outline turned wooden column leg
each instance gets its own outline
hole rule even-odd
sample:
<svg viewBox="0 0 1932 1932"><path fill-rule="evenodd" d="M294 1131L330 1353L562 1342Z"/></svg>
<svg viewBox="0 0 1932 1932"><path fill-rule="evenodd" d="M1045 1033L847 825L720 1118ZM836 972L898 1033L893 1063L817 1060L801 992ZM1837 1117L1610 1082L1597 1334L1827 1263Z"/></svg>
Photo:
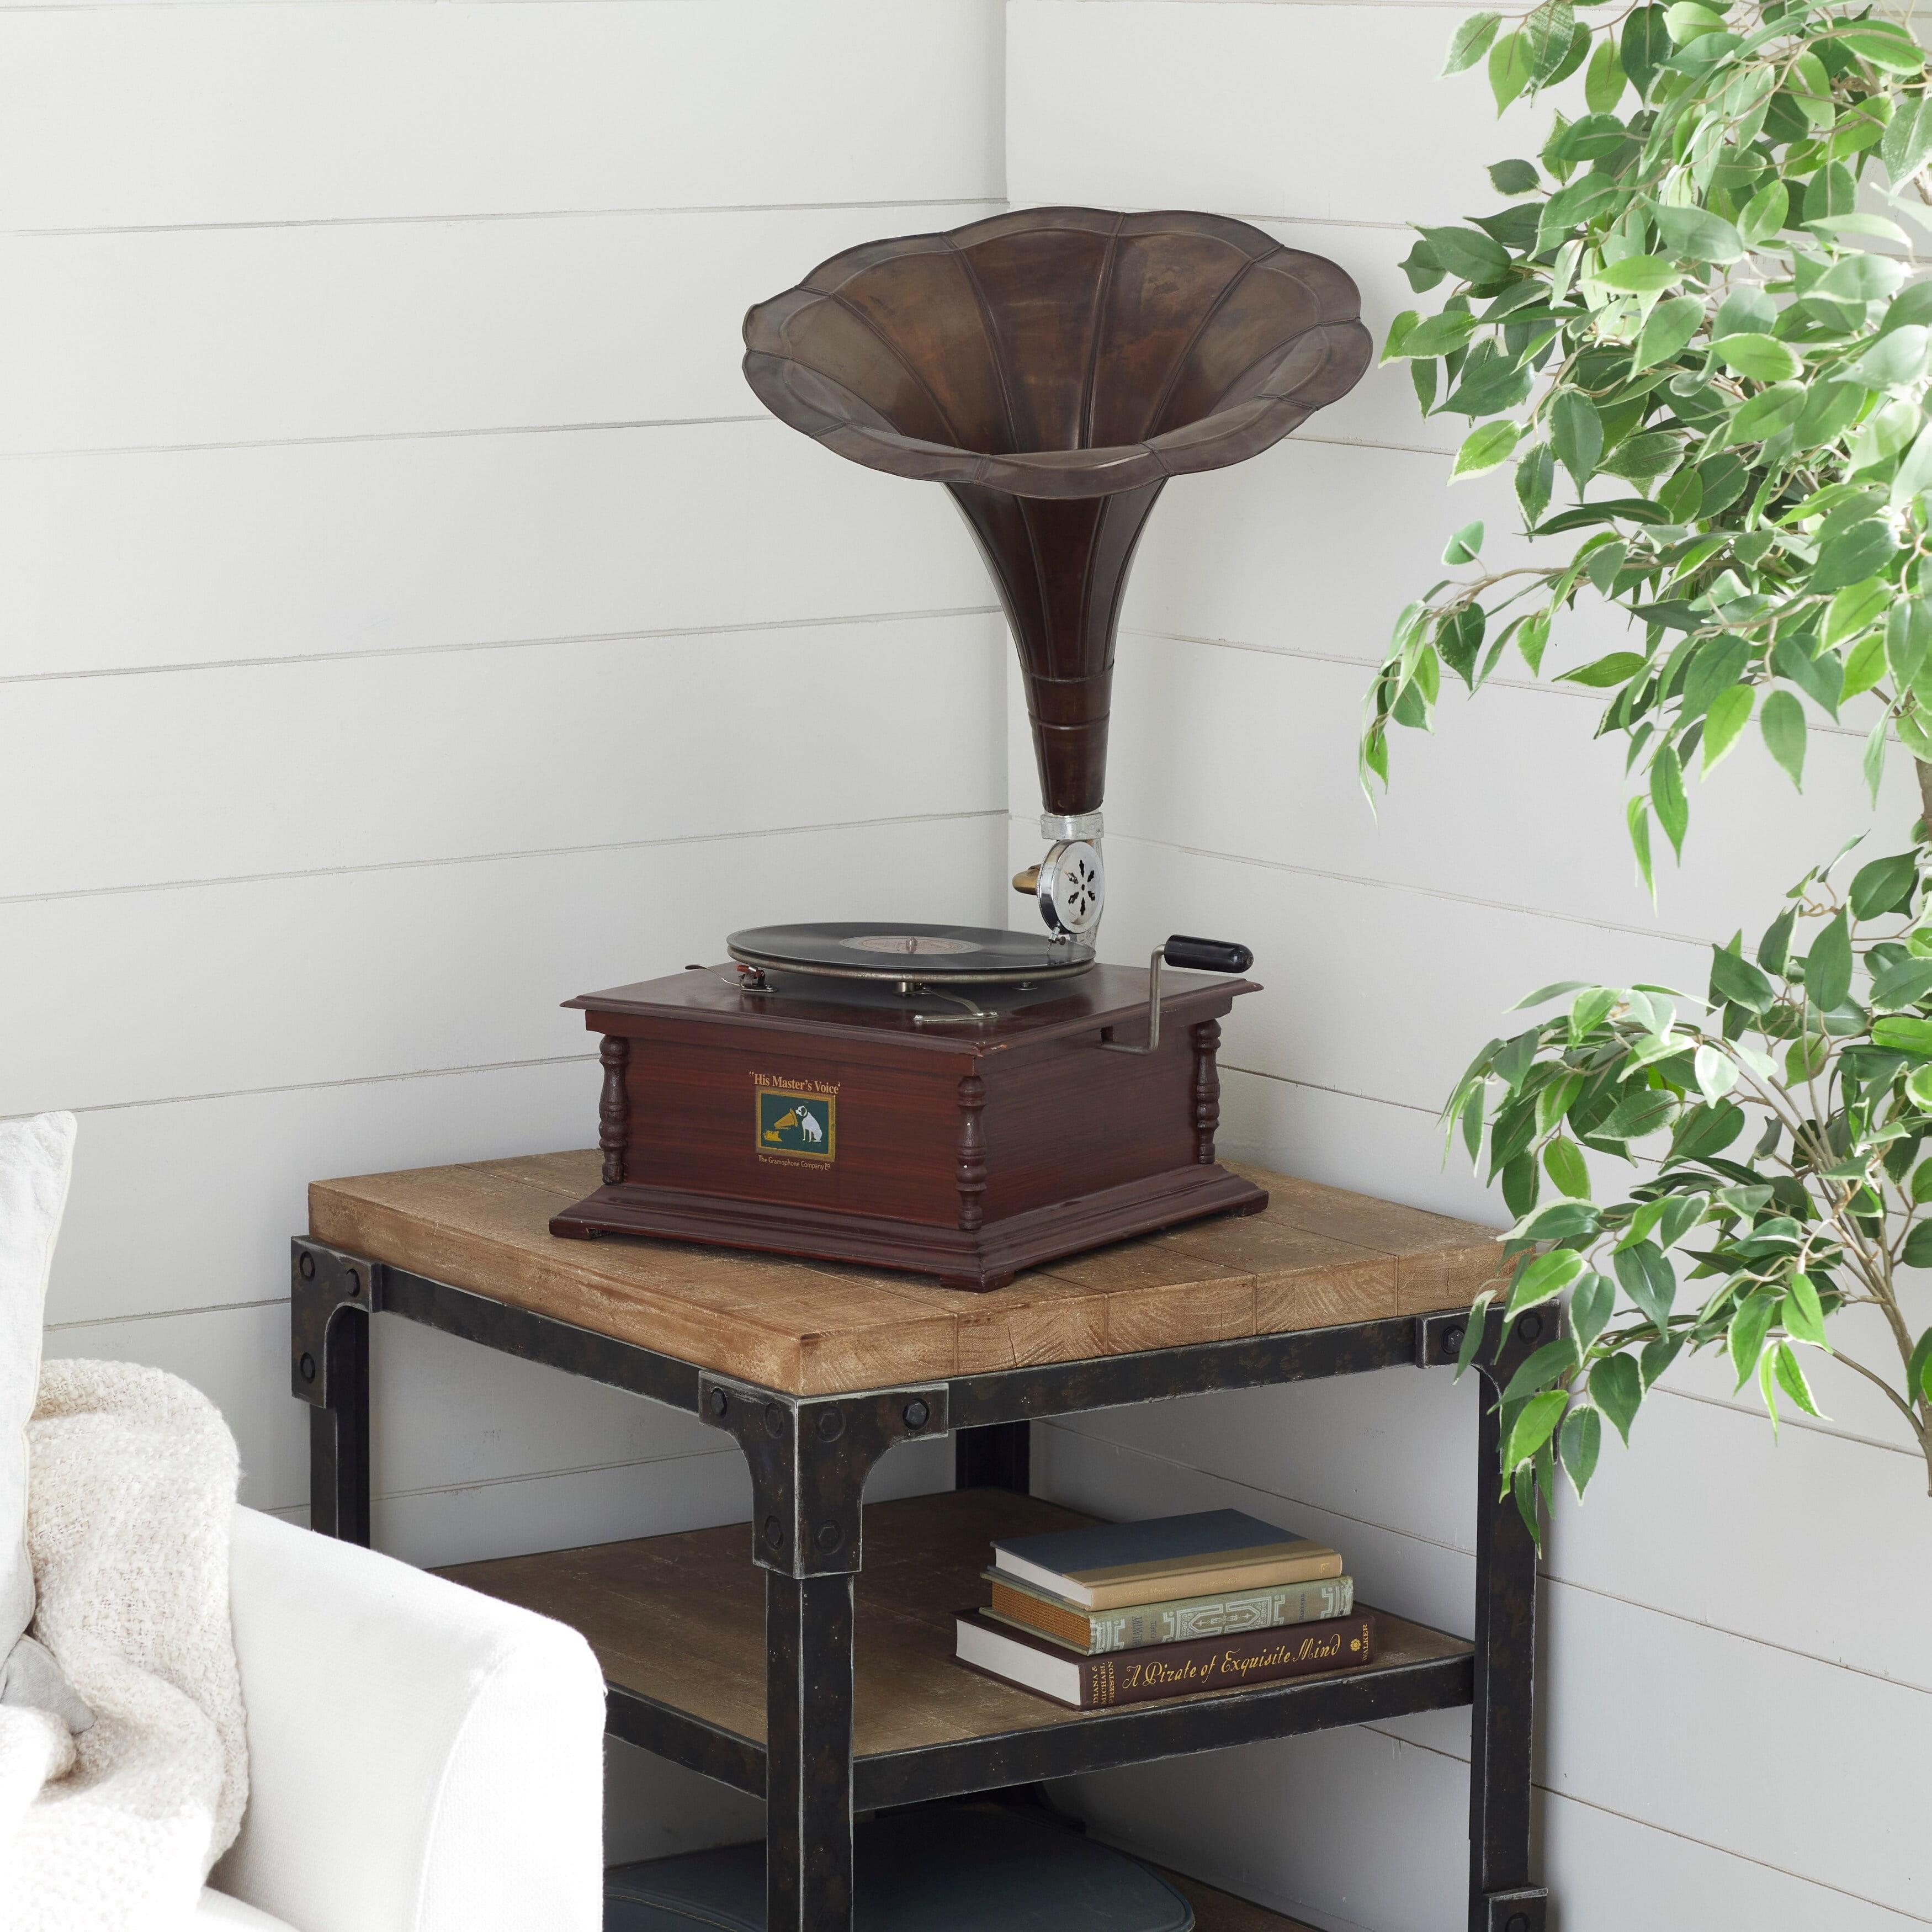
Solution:
<svg viewBox="0 0 1932 1932"><path fill-rule="evenodd" d="M626 1037L613 1034L602 1036L599 1056L604 1070L599 1109L599 1144L603 1154L602 1180L606 1186L620 1185L626 1178L626 1151L628 1134L628 1097L626 1079L630 1043Z"/></svg>
<svg viewBox="0 0 1932 1932"><path fill-rule="evenodd" d="M965 1232L976 1232L983 1223L987 1172L982 1119L986 1090L984 1081L975 1074L962 1077L957 1091L961 1120L956 1144L956 1177L959 1201L958 1227Z"/></svg>
<svg viewBox="0 0 1932 1932"><path fill-rule="evenodd" d="M1196 1024L1190 1030L1195 1052L1194 1120L1197 1163L1212 1166L1215 1160L1215 1143L1220 1116L1220 1087L1216 1058L1222 1031L1217 1020L1210 1019Z"/></svg>

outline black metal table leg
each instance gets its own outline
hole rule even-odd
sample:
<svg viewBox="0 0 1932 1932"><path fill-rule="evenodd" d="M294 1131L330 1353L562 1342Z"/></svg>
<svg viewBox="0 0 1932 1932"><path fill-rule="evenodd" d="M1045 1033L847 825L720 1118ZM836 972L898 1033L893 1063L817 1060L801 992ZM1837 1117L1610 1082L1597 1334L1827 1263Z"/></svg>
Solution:
<svg viewBox="0 0 1932 1932"><path fill-rule="evenodd" d="M850 1932L852 1902L854 1580L862 1559L862 1490L874 1465L898 1441L946 1432L949 1393L944 1384L846 1396L810 1398L780 1394L707 1372L700 1377L700 1417L734 1435L745 1454L753 1480L753 1559L766 1570L767 1726L766 1757L767 1932Z"/></svg>
<svg viewBox="0 0 1932 1932"><path fill-rule="evenodd" d="M292 1379L295 1395L310 1404L310 1526L320 1533L366 1546L371 1539L369 1356L370 1312L378 1304L378 1268L365 1260L299 1238L292 1244L291 1311Z"/></svg>
<svg viewBox="0 0 1932 1932"><path fill-rule="evenodd" d="M799 1578L766 1572L767 1714L767 1932L847 1932L851 1923L853 1876L852 1747L854 1583L851 1574Z"/></svg>
<svg viewBox="0 0 1932 1932"><path fill-rule="evenodd" d="M1516 1366L1536 1346L1556 1336L1558 1318L1547 1309L1519 1316L1494 1360L1501 1313L1491 1314L1492 1332L1478 1360L1483 1378L1478 1440L1478 1508L1471 1772L1469 1932L1544 1932L1548 1892L1531 1882L1530 1849L1537 1562L1536 1544L1511 1494L1500 1487L1498 1398Z"/></svg>

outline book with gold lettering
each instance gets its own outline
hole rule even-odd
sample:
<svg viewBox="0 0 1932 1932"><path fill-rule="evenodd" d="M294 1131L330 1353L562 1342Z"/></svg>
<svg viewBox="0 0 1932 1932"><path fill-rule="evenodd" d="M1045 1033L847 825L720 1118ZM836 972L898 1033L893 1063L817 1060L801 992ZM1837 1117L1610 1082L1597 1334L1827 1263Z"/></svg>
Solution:
<svg viewBox="0 0 1932 1932"><path fill-rule="evenodd" d="M1114 1610L1085 1610L994 1568L982 1573L992 1588L988 1613L994 1621L1020 1625L1085 1654L1097 1654L1212 1636L1238 1634L1346 1616L1354 1607L1354 1581L1346 1575L1250 1590L1184 1596Z"/></svg>
<svg viewBox="0 0 1932 1932"><path fill-rule="evenodd" d="M1373 1618L1365 1614L1291 1627L1161 1646L1118 1654L1082 1657L1041 1636L998 1622L977 1610L959 1613L956 1619L956 1654L959 1661L1077 1708L1099 1708L1208 1691L1230 1691L1288 1678L1366 1665L1373 1660Z"/></svg>

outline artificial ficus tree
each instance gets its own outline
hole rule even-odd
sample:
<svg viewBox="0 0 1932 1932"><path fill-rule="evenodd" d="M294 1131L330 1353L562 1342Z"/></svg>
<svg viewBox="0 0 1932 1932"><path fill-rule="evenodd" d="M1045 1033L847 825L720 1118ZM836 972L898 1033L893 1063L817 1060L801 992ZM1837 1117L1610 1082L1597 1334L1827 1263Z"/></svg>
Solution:
<svg viewBox="0 0 1932 1932"><path fill-rule="evenodd" d="M1486 567L1480 522L1456 531L1443 560L1454 572L1403 610L1369 695L1360 756L1364 784L1389 779L1390 726L1430 727L1445 672L1474 692L1512 652L1528 670L1605 694L1598 734L1622 736L1633 782L1625 820L1641 875L1653 880L1653 827L1680 854L1690 816L1688 775L1708 775L1749 733L1801 784L1811 715L1869 712L1864 769L1874 799L1891 745L1914 760L1926 814L1910 850L1858 869L1841 901L1828 870L1808 874L1755 950L1718 949L1707 1005L1690 1019L1659 988L1576 986L1568 1013L1485 1048L1452 1097L1448 1115L1516 1213L1513 1309L1569 1292L1572 1334L1526 1363L1505 1398L1504 1468L1528 1514L1560 1464L1582 1492L1608 1420L1624 1435L1646 1392L1680 1350L1720 1347L1766 1400L1814 1407L1801 1351L1833 1347L1832 1316L1874 1307L1898 1360L1847 1363L1884 1389L1932 1462L1932 1328L1916 1329L1900 1292L1904 1270L1932 1262L1932 1164L1916 1158L1932 1130L1932 921L1919 925L1932 805L1932 282L1910 279L1913 231L1932 231L1922 171L1932 158L1932 73L1907 28L1862 8L1696 0L1598 9L1545 0L1519 18L1475 14L1456 29L1444 72L1485 65L1499 112L1581 74L1582 113L1556 112L1538 154L1490 170L1505 206L1464 224L1424 227L1404 266L1416 291L1448 290L1436 312L1396 317L1383 358L1408 363L1424 412L1468 418L1454 476L1511 472L1530 547L1522 561ZM1622 610L1628 645L1561 669L1581 599ZM1644 1174L1622 1200L1598 1204L1581 1148L1634 1162Z"/></svg>

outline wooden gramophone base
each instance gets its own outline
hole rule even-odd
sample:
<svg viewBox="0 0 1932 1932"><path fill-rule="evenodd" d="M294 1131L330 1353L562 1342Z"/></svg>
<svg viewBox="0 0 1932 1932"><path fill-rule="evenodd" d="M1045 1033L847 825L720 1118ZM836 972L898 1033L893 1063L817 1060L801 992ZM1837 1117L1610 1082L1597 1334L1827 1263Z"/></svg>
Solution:
<svg viewBox="0 0 1932 1932"><path fill-rule="evenodd" d="M936 1276L942 1286L980 1292L1004 1286L1018 1272L1075 1252L1214 1214L1258 1213L1268 1203L1266 1191L1220 1166L1196 1166L1114 1186L1089 1196L1022 1213L971 1232L784 1203L737 1200L626 1183L604 1186L550 1221L553 1234L586 1238L609 1233L644 1235L814 1258L854 1262Z"/></svg>
<svg viewBox="0 0 1932 1932"><path fill-rule="evenodd" d="M788 992L744 991L730 969L704 968L574 1000L602 1040L604 1080L599 1119L604 1185L550 1222L557 1236L640 1235L901 1270L975 1291L1003 1286L1019 1270L1205 1216L1264 1208L1265 1191L1216 1164L1219 1019L1250 982L1178 972L1161 982L1161 1034L1154 1052L1124 1050L1148 1039L1148 974L1145 970L1100 965L966 1026L946 1024L944 1006L813 987Z"/></svg>

